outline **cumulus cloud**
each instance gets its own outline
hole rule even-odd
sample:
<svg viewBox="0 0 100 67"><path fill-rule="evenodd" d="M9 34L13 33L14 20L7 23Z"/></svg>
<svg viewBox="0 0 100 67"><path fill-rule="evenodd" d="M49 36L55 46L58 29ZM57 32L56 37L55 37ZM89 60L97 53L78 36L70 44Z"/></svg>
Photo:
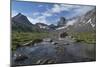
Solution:
<svg viewBox="0 0 100 67"><path fill-rule="evenodd" d="M46 16L49 17L55 15L53 14L61 13L63 11L71 11L71 10L76 8L80 8L80 6L76 5L75 6L73 5L60 4L54 4L52 8L50 9L46 9L48 10L41 14Z"/></svg>
<svg viewBox="0 0 100 67"><path fill-rule="evenodd" d="M41 12L43 11L40 12L36 11L38 12L33 12L31 17L30 18L27 12L27 14L23 14L27 16L30 21L34 24L38 22L49 24L50 24L48 20L47 21L47 17L51 17L58 14L59 12L59 14L63 12L64 11L71 12L71 15L76 15L74 16L79 15L81 15L92 9L94 7L88 6L74 5L58 4L54 4L54 6L53 4L51 8L51 6L44 7L44 5L40 5L37 7L42 7L43 9L43 7L47 9L48 10ZM18 14L16 11L12 11L12 17ZM67 24L72 25L75 21L74 19L73 21L69 21L69 23ZM69 14L68 18L70 16ZM55 20L54 20L55 22L57 21ZM50 7L50 8L49 9L49 7ZM66 14L67 14L67 13L66 12ZM66 17L67 17L67 16L66 15ZM58 18L57 17L57 19L58 19Z"/></svg>
<svg viewBox="0 0 100 67"><path fill-rule="evenodd" d="M75 12L75 13L80 15L81 14L82 15L89 11L93 9L95 7L89 6L82 6L74 10Z"/></svg>
<svg viewBox="0 0 100 67"><path fill-rule="evenodd" d="M43 12L45 13L41 14L47 17L52 16L52 14L47 12Z"/></svg>
<svg viewBox="0 0 100 67"><path fill-rule="evenodd" d="M33 12L32 16L35 17L40 16L42 14L39 12Z"/></svg>
<svg viewBox="0 0 100 67"><path fill-rule="evenodd" d="M59 5L55 4L52 9L51 8L52 13L57 13L61 12L61 9Z"/></svg>
<svg viewBox="0 0 100 67"><path fill-rule="evenodd" d="M49 24L46 19L46 16L41 16L34 18L28 17L28 19L29 19L31 23L35 24L41 22L42 23Z"/></svg>
<svg viewBox="0 0 100 67"><path fill-rule="evenodd" d="M54 4L52 8L47 11L52 14L57 13L61 13L62 11L66 11L73 12L71 11L75 12L72 14L76 13L77 14L83 14L92 9L93 9L93 6L89 6L81 5L72 5L60 4Z"/></svg>
<svg viewBox="0 0 100 67"><path fill-rule="evenodd" d="M69 5L61 4L54 4L52 9L51 10L52 13L59 13L63 11L68 11L73 8L73 5Z"/></svg>
<svg viewBox="0 0 100 67"><path fill-rule="evenodd" d="M29 20L34 24L39 22L47 24L49 24L49 23L46 19L46 18L51 16L53 15L47 12L40 12L42 13L38 12L34 12L33 15L32 19L31 17L28 17Z"/></svg>
<svg viewBox="0 0 100 67"><path fill-rule="evenodd" d="M34 12L33 15L34 16L36 16L40 14L38 12Z"/></svg>
<svg viewBox="0 0 100 67"><path fill-rule="evenodd" d="M29 21L33 24L35 24L36 23L34 19L30 17L27 17Z"/></svg>
<svg viewBox="0 0 100 67"><path fill-rule="evenodd" d="M72 25L78 21L75 19L69 21L68 20L67 25Z"/></svg>
<svg viewBox="0 0 100 67"><path fill-rule="evenodd" d="M77 5L73 5L59 4L54 4L53 7L48 9L48 7L46 11L42 12L34 12L33 15L35 18L29 18L29 20L33 23L41 22L43 23L47 23L49 22L45 19L48 17L50 17L56 15L58 13L62 13L62 11L68 11L74 13L71 15L81 15L92 9L91 6L85 6ZM69 21L68 25L72 25L76 20L71 20L73 21ZM40 6L41 6L41 5L40 4Z"/></svg>
<svg viewBox="0 0 100 67"><path fill-rule="evenodd" d="M13 9L11 16L12 17L16 16L18 13L19 12L17 12L14 10Z"/></svg>

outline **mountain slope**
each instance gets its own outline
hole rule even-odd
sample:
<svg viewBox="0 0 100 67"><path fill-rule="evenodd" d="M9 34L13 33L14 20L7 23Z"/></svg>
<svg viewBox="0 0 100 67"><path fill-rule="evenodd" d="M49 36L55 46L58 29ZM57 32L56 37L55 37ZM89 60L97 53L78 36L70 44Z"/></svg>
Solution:
<svg viewBox="0 0 100 67"><path fill-rule="evenodd" d="M12 23L11 21L12 27L12 31L26 32L45 32L50 31L55 29L55 26L53 25L48 25L43 23L39 23L33 24L29 21L27 17L20 13L18 14L12 18Z"/></svg>
<svg viewBox="0 0 100 67"><path fill-rule="evenodd" d="M30 22L27 18L27 17L23 15L20 13L12 18L12 23L11 21L12 25L12 31L27 32L32 32L34 30L35 26L31 23Z"/></svg>
<svg viewBox="0 0 100 67"><path fill-rule="evenodd" d="M48 25L43 23L39 23L33 24L28 20L28 18L20 13L18 14L12 18L12 29L13 31L26 32L44 32L49 30L50 29Z"/></svg>
<svg viewBox="0 0 100 67"><path fill-rule="evenodd" d="M95 7L94 9L88 12L84 15L78 18L78 21L72 25L67 28L68 29L70 30L68 31L79 32L95 32L96 24L96 12Z"/></svg>

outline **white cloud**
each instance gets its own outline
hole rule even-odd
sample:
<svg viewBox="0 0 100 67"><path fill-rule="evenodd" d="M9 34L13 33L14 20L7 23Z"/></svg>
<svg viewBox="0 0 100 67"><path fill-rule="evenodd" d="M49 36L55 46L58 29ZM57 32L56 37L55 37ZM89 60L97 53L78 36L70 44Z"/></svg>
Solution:
<svg viewBox="0 0 100 67"><path fill-rule="evenodd" d="M37 23L33 21L36 21L32 18L27 16L28 20L33 24Z"/></svg>
<svg viewBox="0 0 100 67"><path fill-rule="evenodd" d="M41 14L45 16L47 17L52 16L52 14L48 12L45 12Z"/></svg>
<svg viewBox="0 0 100 67"><path fill-rule="evenodd" d="M33 12L33 16L35 17L40 15L40 13L38 12Z"/></svg>
<svg viewBox="0 0 100 67"><path fill-rule="evenodd" d="M73 6L74 5L70 5L60 4L54 4L53 8L51 9L52 13L59 13L63 11L69 11Z"/></svg>
<svg viewBox="0 0 100 67"><path fill-rule="evenodd" d="M12 11L11 17L13 17L17 15L19 13L13 10Z"/></svg>
<svg viewBox="0 0 100 67"><path fill-rule="evenodd" d="M82 6L78 5L71 5L61 4L62 7L66 7L67 9L76 8L80 8Z"/></svg>
<svg viewBox="0 0 100 67"><path fill-rule="evenodd" d="M83 13L81 14L85 13L93 8L93 6L91 7L92 6L79 5L72 5L60 4L54 4L52 8L47 11L50 13L54 13L52 14L57 13L61 13L63 11L70 11L68 12L72 11L76 11L73 13L79 13L79 14Z"/></svg>
<svg viewBox="0 0 100 67"><path fill-rule="evenodd" d="M50 9L46 8L48 9L44 12L40 14L43 16L48 17L53 16L54 13L59 13L60 11L60 7L58 5L54 5L54 7Z"/></svg>
<svg viewBox="0 0 100 67"><path fill-rule="evenodd" d="M82 15L89 11L93 9L95 7L87 6L82 6L74 11L78 14L80 14Z"/></svg>
<svg viewBox="0 0 100 67"><path fill-rule="evenodd" d="M63 11L68 11L74 6L72 5L59 4L54 4L52 8L50 9L47 8L47 12L46 10L44 13L41 14L47 16L47 17L52 16L56 13L61 13Z"/></svg>
<svg viewBox="0 0 100 67"><path fill-rule="evenodd" d="M80 15L84 13L85 13L91 9L91 7L89 6L73 5L59 4L54 4L52 8L51 9L47 8L48 9L44 12L33 12L33 17L35 18L28 17L29 20L34 24L38 22L44 23L48 24L49 23L46 18L49 17L53 16L54 14L57 15L54 13L61 13L63 11L70 11L68 12L72 11L73 13L73 15L77 16L75 15ZM68 25L72 25L76 20L71 20L73 21L69 21ZM42 6L41 4L40 7Z"/></svg>
<svg viewBox="0 0 100 67"><path fill-rule="evenodd" d="M46 23L47 23L46 18L45 16L40 16L35 19L39 22Z"/></svg>
<svg viewBox="0 0 100 67"><path fill-rule="evenodd" d="M57 13L61 12L61 9L59 5L55 4L52 9L51 8L52 13Z"/></svg>
<svg viewBox="0 0 100 67"><path fill-rule="evenodd" d="M42 7L44 5L40 5L37 7Z"/></svg>
<svg viewBox="0 0 100 67"><path fill-rule="evenodd" d="M29 21L34 24L37 23L41 22L42 23L49 24L47 21L45 16L41 16L34 18L28 17Z"/></svg>
<svg viewBox="0 0 100 67"><path fill-rule="evenodd" d="M78 21L75 19L73 20L69 21L68 20L67 25L72 25Z"/></svg>

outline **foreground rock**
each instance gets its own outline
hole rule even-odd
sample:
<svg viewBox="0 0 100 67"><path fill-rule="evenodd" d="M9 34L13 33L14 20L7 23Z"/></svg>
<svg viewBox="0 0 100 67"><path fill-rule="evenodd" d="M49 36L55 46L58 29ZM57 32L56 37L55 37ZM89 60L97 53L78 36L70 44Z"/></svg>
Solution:
<svg viewBox="0 0 100 67"><path fill-rule="evenodd" d="M52 43L54 42L50 40L52 39L49 39L47 40L44 42L44 41L40 43L39 44L38 42L36 46L32 45L34 46L29 46L19 47L14 53L12 61L13 61L12 65L18 66L23 65L30 65L43 64L47 64L62 63L77 62L83 62L90 61L94 61L96 60L95 55L95 44L91 44L79 43L70 43L66 41L61 41L61 44L59 40L59 42L56 42Z"/></svg>

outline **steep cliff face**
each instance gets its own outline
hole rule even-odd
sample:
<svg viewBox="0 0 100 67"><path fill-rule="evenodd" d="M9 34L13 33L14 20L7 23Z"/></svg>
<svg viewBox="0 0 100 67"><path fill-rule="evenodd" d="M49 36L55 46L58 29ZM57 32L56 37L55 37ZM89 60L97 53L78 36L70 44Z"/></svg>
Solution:
<svg viewBox="0 0 100 67"><path fill-rule="evenodd" d="M95 31L96 25L96 12L95 7L94 9L86 13L86 14L79 17L78 18L77 22L72 25L68 26L68 28L67 29L74 32L91 32Z"/></svg>
<svg viewBox="0 0 100 67"><path fill-rule="evenodd" d="M43 23L39 23L33 24L28 20L27 16L24 15L20 13L18 14L12 18L12 23L11 21L12 27L12 31L16 31L19 32L17 31L22 32L40 32L49 31L51 28L50 29L49 25Z"/></svg>
<svg viewBox="0 0 100 67"><path fill-rule="evenodd" d="M59 21L58 22L58 27L65 26L67 22L66 18L65 17L61 17Z"/></svg>
<svg viewBox="0 0 100 67"><path fill-rule="evenodd" d="M12 30L14 31L27 32L32 32L34 29L35 28L33 24L29 21L27 17L20 13L18 14L12 18L12 23L11 21L12 25Z"/></svg>

